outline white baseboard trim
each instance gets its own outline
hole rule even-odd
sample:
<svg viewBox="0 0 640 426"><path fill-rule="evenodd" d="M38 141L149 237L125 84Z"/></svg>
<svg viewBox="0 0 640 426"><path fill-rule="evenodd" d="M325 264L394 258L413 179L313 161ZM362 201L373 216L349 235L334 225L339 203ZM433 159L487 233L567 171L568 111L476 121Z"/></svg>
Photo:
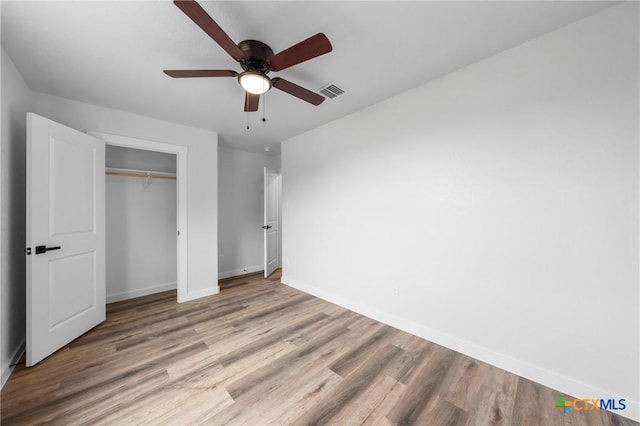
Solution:
<svg viewBox="0 0 640 426"><path fill-rule="evenodd" d="M15 349L7 364L2 366L2 371L0 377L0 390L4 386L6 382L9 378L15 367L10 365L17 363L20 359L24 353L26 349L26 340L23 340L19 346Z"/></svg>
<svg viewBox="0 0 640 426"><path fill-rule="evenodd" d="M139 297L164 291L172 290L177 288L177 282L170 282L172 283L167 283L129 291L120 293L111 294L106 296L106 303L112 303L118 301Z"/></svg>
<svg viewBox="0 0 640 426"><path fill-rule="evenodd" d="M219 279L222 279L242 275L246 274L260 271L264 269L264 265L259 265L251 266L223 272L219 272Z"/></svg>
<svg viewBox="0 0 640 426"><path fill-rule="evenodd" d="M622 411L614 410L615 413L636 421L640 421L640 403L622 395L618 395L534 365L494 351L490 349L455 337L372 307L303 283L297 280L283 276L281 282L287 285L378 321L461 353L543 385L575 398L596 399L626 399L626 409Z"/></svg>
<svg viewBox="0 0 640 426"><path fill-rule="evenodd" d="M182 298L178 294L178 302L180 303L189 301L197 299L203 297L214 295L220 292L219 286L217 285L201 290L188 292L184 298Z"/></svg>

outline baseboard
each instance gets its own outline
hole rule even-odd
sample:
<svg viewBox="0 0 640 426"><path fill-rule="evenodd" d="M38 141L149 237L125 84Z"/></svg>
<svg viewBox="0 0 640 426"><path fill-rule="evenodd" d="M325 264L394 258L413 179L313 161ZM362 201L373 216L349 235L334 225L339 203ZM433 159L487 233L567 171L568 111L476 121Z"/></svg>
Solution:
<svg viewBox="0 0 640 426"><path fill-rule="evenodd" d="M5 365L2 366L2 371L0 377L0 390L3 387L13 371L15 367L10 365L17 363L20 359L24 353L26 349L26 342L24 339L16 349L10 358L9 362Z"/></svg>
<svg viewBox="0 0 640 426"><path fill-rule="evenodd" d="M264 265L260 264L262 265L251 266L228 271L220 272L218 279L223 279L236 276L248 274L260 271L264 269Z"/></svg>
<svg viewBox="0 0 640 426"><path fill-rule="evenodd" d="M177 288L177 282L170 282L172 283L167 283L129 291L125 292L108 295L106 297L106 303L112 303L118 301L139 297L164 291L173 290Z"/></svg>
<svg viewBox="0 0 640 426"><path fill-rule="evenodd" d="M281 282L287 285L378 321L461 353L543 385L575 398L596 399L626 399L626 410L613 412L636 421L640 421L640 405L638 401L634 401L623 395L617 395L612 393L520 360L510 357L487 348L438 331L347 298L305 284L297 280L283 276Z"/></svg>
<svg viewBox="0 0 640 426"><path fill-rule="evenodd" d="M190 291L182 298L179 293L178 297L178 302L180 303L189 301L208 296L214 295L220 293L219 287L216 283L216 285L202 290L194 291Z"/></svg>

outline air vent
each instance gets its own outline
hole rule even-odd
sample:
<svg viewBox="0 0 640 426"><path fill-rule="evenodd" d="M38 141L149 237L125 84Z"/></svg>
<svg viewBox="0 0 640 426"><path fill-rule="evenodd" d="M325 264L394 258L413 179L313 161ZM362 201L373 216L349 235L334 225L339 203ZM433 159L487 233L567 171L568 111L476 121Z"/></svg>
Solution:
<svg viewBox="0 0 640 426"><path fill-rule="evenodd" d="M320 89L319 88L319 93L331 99L335 98L336 97L345 93L345 90L337 86L337 84L332 82L324 86Z"/></svg>

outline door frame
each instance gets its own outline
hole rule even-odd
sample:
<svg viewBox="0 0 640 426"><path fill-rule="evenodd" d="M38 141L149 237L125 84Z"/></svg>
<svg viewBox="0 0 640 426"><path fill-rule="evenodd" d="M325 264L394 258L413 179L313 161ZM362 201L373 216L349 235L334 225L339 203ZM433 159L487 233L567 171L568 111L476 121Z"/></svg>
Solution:
<svg viewBox="0 0 640 426"><path fill-rule="evenodd" d="M176 155L176 173L177 229L177 302L183 302L189 300L188 283L188 226L187 182L188 160L188 148L184 146L152 141L141 139L93 131L87 131L87 133L103 140L109 145L167 153Z"/></svg>

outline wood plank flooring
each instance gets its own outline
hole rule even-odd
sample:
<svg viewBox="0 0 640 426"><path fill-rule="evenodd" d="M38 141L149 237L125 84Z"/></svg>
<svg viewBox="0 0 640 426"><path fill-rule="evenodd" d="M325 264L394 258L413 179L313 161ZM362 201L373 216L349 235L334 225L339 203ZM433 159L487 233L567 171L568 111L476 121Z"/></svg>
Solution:
<svg viewBox="0 0 640 426"><path fill-rule="evenodd" d="M152 425L230 424L235 425L314 425L318 424L369 425L638 425L625 418L605 411L571 412L565 414L553 407L559 396L571 397L548 388L280 284L278 272L267 280L256 274L224 281L221 294L177 305L175 290L107 305L108 320L30 369L19 364L1 392L1 420L3 425L59 424Z"/></svg>

